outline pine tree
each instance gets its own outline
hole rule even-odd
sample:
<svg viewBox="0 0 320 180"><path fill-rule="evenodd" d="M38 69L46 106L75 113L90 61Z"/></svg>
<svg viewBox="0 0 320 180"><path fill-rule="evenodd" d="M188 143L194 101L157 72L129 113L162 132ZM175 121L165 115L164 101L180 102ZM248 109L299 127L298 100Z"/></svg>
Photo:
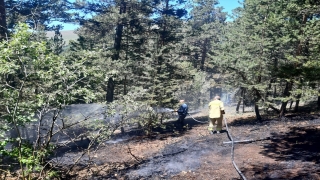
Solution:
<svg viewBox="0 0 320 180"><path fill-rule="evenodd" d="M54 26L50 24L55 21L64 22L70 22L72 13L71 14L69 10L74 8L67 1L55 0L44 0L40 1L36 0L21 1L17 0L5 0L6 13L7 25L8 29L13 29L19 22L23 22L28 23L31 28L35 30L39 30L38 27L42 26L46 30L53 30Z"/></svg>
<svg viewBox="0 0 320 180"><path fill-rule="evenodd" d="M7 30L6 15L5 4L4 0L1 0L0 3L0 40L4 39L6 36Z"/></svg>
<svg viewBox="0 0 320 180"><path fill-rule="evenodd" d="M296 103L294 111L298 111L299 103L301 98L305 100L310 99L310 95L317 95L317 90L313 88L315 88L314 84L319 80L317 72L317 65L314 63L319 55L319 53L312 50L317 46L315 42L319 40L316 34L320 31L315 27L319 26L319 20L318 20L320 12L318 8L320 4L318 1L292 1L288 3L287 2L285 11L283 13L284 18L290 19L286 22L287 26L287 29L294 29L294 31L286 31L286 33L291 36L287 36L293 51L286 53L287 61L285 65L287 67L281 67L285 72L289 74L286 70L289 68L294 69L293 74L291 70L291 79L292 85L291 96L292 100L296 100ZM315 78L309 78L311 74Z"/></svg>
<svg viewBox="0 0 320 180"><path fill-rule="evenodd" d="M49 47L52 51L54 54L58 55L62 53L63 51L64 45L65 47L65 42L63 38L61 33L60 32L59 28L58 27L55 31L54 37L50 38L49 42L48 43Z"/></svg>
<svg viewBox="0 0 320 180"><path fill-rule="evenodd" d="M118 98L139 87L143 88L147 94L142 99L149 100L151 105L162 105L172 103L174 98L173 94L177 89L177 81L183 79L187 73L177 74L184 70L179 67L186 67L188 66L183 59L184 44L181 44L184 35L182 30L183 24L182 16L187 12L182 9L176 9L174 5L169 5L169 1L166 1L167 4L162 7L160 2L138 2L132 1L128 2L122 1L109 8L108 13L96 15L93 19L95 21L88 21L79 31L80 38L82 38L79 45L92 49L99 48L104 48L102 56L113 59L112 64L104 64L109 75L108 86L108 102ZM150 8L152 3L154 7ZM181 66L180 63L186 64ZM109 38L114 36L114 39Z"/></svg>
<svg viewBox="0 0 320 180"><path fill-rule="evenodd" d="M191 85L188 90L188 94L195 94L194 100L198 99L198 104L202 104L208 101L208 99L212 99L215 94L216 90L220 89L219 82L220 79L216 79L218 72L215 66L209 63L209 59L208 55L213 51L209 52L212 48L212 44L219 43L218 38L219 32L225 24L226 17L226 13L222 12L222 8L218 6L218 1L214 0L196 0L191 3L192 8L188 22L188 28L187 35L185 39L188 43L189 51L190 55L188 57L192 63L194 68L197 68L199 71L195 77L194 81L195 81L194 85L198 83L197 80L203 79L203 84L205 82L210 85L202 86L207 88L195 90L196 86ZM206 72L204 74L201 72ZM203 78L199 77L204 76ZM209 97L206 95L209 94Z"/></svg>
<svg viewBox="0 0 320 180"><path fill-rule="evenodd" d="M254 105L256 114L256 118L260 120L261 118L258 105L264 101L268 90L268 85L272 76L270 58L271 60L273 50L270 44L272 35L272 31L268 31L268 25L266 20L270 13L266 5L258 1L250 0L244 2L244 9L238 13L239 18L227 25L220 35L219 44L215 44L213 51L216 56L211 56L213 64L219 66L222 72L227 73L229 78L225 79L225 83L236 88L240 88L247 91L246 95L251 95L254 100Z"/></svg>
<svg viewBox="0 0 320 180"><path fill-rule="evenodd" d="M193 53L191 57L194 62L194 66L202 71L210 71L211 67L206 63L208 58L207 55L209 52L212 43L216 43L218 39L217 35L221 29L226 19L226 13L223 13L221 7L217 7L218 3L216 0L202 0L198 1L194 1L192 4L193 7L191 13L191 20L189 20L190 32L188 32L190 36L189 39L193 46L191 47Z"/></svg>
<svg viewBox="0 0 320 180"><path fill-rule="evenodd" d="M267 108L271 108L276 111L282 116L285 114L289 100L297 100L295 110L297 110L300 98L304 95L308 95L306 98L318 91L309 85L314 83L319 79L308 79L309 76L307 72L315 72L317 66L314 57L318 57L318 53L309 51L316 46L310 44L314 38L318 30L311 28L318 25L317 17L319 12L316 9L318 2L312 2L292 1L288 2L263 0L264 1L249 0L245 0L243 9L239 11L238 18L228 26L226 30L222 34L221 43L215 51L220 55L216 57L212 57L214 64L217 64L230 76L228 84L237 87L244 88L253 95L255 102L255 108L257 115L257 119L260 119L258 112L258 106L259 102ZM279 100L282 102L280 109L275 108L274 103ZM306 68L310 63L316 65L310 69ZM310 89L309 92L304 90Z"/></svg>

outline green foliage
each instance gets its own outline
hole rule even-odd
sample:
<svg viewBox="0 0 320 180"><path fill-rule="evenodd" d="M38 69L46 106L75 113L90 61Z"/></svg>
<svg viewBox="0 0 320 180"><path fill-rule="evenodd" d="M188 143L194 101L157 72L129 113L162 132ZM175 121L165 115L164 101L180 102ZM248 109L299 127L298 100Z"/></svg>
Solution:
<svg viewBox="0 0 320 180"><path fill-rule="evenodd" d="M50 179L53 178L58 178L59 177L59 173L56 171L51 171L47 173L49 174L48 175Z"/></svg>
<svg viewBox="0 0 320 180"><path fill-rule="evenodd" d="M5 2L7 21L7 27L12 30L16 28L14 27L21 22L28 23L32 30L40 30L39 27L44 27L45 30L51 30L56 28L51 23L54 21L69 21L73 13L68 11L72 4L65 2L67 1L53 0L45 0L41 1L31 0L26 1L14 0L6 0Z"/></svg>
<svg viewBox="0 0 320 180"><path fill-rule="evenodd" d="M45 137L41 137L40 130L38 133L39 137L38 142L32 145L24 139L21 133L21 128L28 127L27 125L34 121L42 121L44 115L49 111L59 112L66 106L80 97L85 102L91 102L99 97L100 93L91 88L92 83L103 81L103 76L99 68L89 68L85 65L90 58L94 57L94 53L84 51L81 58L74 59L56 55L48 49L45 42L32 41L32 33L28 30L28 26L20 23L15 32L10 40L1 42L0 72L1 76L0 81L1 90L0 95L1 114L0 121L2 125L1 134L3 134L10 130L17 134L17 138L11 138L9 142L17 145L10 150L3 149L8 141L3 141L1 144L2 149L1 154L6 154L20 163L20 169L24 172L24 176L32 172L40 169L44 159L52 149L50 140L54 133L49 127ZM57 116L53 116L53 121L51 125L53 127ZM94 76L94 82L90 79Z"/></svg>
<svg viewBox="0 0 320 180"><path fill-rule="evenodd" d="M320 15L318 1L304 1L244 0L244 7L234 11L234 21L226 22L226 15L215 0L198 0L189 2L155 1L123 1L116 1L92 3L85 1L70 3L63 1L21 2L20 7L16 9L18 1L6 1L8 26L11 33L9 39L3 40L0 44L0 155L12 158L14 162L19 162L24 178L33 173L45 169L45 158L54 148L51 144L51 138L56 134L52 130L59 115L67 105L81 103L98 103L102 106L108 100L104 116L114 123L107 124L101 120L87 121L87 116L78 122L78 127L72 127L73 121L67 117L63 121L64 125L60 130L68 128L80 128L88 130L83 136L91 138L90 145L97 142L101 143L113 134L115 129L129 125L139 125L148 135L156 127L163 127L164 114L156 111L155 107L174 107L178 99L184 98L192 108L204 105L214 95L214 89L221 87L237 92L236 95L245 95L245 100L254 100L257 119L260 119L259 108L272 109L284 116L288 101L296 101L297 107L300 100L307 101L319 95L320 65L319 61ZM50 21L60 18L65 22L71 21L71 14L83 25L76 32L80 38L76 41L71 41L68 49L64 48L65 43L60 32L61 27L49 27ZM38 121L41 127L46 126L48 131L40 133L37 142L32 144L24 139L21 130ZM67 8L95 12L92 18L82 18L79 13ZM56 30L55 36L47 41L45 30ZM44 116L52 113L52 123L44 123ZM28 22L35 32L30 31L27 25L16 22ZM48 176L56 177L58 173L48 170ZM17 137L6 138L10 132L15 132ZM4 148L13 145L11 150ZM189 17L186 9L190 9ZM236 97L239 101L243 97Z"/></svg>
<svg viewBox="0 0 320 180"><path fill-rule="evenodd" d="M318 84L319 80L317 74L318 68L316 62L320 53L312 50L319 48L313 40L318 40L317 36L319 29L313 28L318 26L319 22L318 16L320 14L314 9L318 4L314 2L291 1L289 2L264 0L265 1L250 0L244 1L244 8L238 12L237 19L233 22L229 23L220 35L220 41L213 50L214 54L219 56L211 56L212 63L218 65L221 71L228 74L227 84L235 88L239 87L248 89L254 97L256 104L264 104L266 108L277 105L273 104L278 100L282 100L282 106L279 111L282 116L286 110L286 106L288 101L313 98L317 91L314 84ZM298 100L296 106L298 108Z"/></svg>
<svg viewBox="0 0 320 180"><path fill-rule="evenodd" d="M115 93L115 100L121 99L122 96L142 88L146 92L144 96L139 97L140 101L148 102L150 106L171 106L176 100L174 94L179 88L182 80L191 79L191 64L189 63L185 54L187 44L183 40L185 35L183 31L184 26L181 14L178 13L179 7L170 5L166 8L157 3L157 8L150 8L150 2L139 3L134 1L129 2L117 2L112 6L108 7L108 13L101 13L93 17L91 21L87 21L78 31L80 41L72 43L71 50L76 52L80 49L91 49L100 52L99 62L100 66L105 70L108 77L113 79L115 84L114 95ZM122 6L131 7L126 10L121 10ZM157 18L152 17L153 12L157 14ZM158 12L159 9L163 9L162 13ZM171 9L166 12L165 8ZM113 30L116 26L116 31Z"/></svg>
<svg viewBox="0 0 320 180"><path fill-rule="evenodd" d="M60 31L59 30L58 28L55 32L54 36L51 39L50 37L49 44L48 42L49 47L54 54L58 55L62 53L63 51L64 45L65 47L65 42Z"/></svg>

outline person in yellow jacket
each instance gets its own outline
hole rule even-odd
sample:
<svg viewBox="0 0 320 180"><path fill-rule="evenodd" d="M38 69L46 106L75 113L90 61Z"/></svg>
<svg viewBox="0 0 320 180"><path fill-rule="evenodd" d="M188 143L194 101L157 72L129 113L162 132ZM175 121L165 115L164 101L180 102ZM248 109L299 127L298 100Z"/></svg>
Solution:
<svg viewBox="0 0 320 180"><path fill-rule="evenodd" d="M209 104L209 125L208 129L212 135L213 133L214 125L217 121L216 131L218 134L222 130L222 126L223 114L225 114L224 109L224 105L222 101L220 101L220 97L219 96L215 96L213 102L212 100Z"/></svg>

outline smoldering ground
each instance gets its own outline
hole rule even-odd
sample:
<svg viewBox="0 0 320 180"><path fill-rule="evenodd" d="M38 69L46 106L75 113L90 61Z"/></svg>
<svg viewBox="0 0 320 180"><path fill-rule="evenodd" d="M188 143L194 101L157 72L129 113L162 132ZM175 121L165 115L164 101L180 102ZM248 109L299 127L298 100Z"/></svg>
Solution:
<svg viewBox="0 0 320 180"><path fill-rule="evenodd" d="M153 178L162 177L169 177L184 171L193 171L199 168L203 161L202 156L213 152L216 154L227 155L230 151L229 147L223 145L222 142L228 140L227 136L221 135L222 139L198 136L184 139L183 136L188 134L188 131L181 131L174 126L174 122L168 122L166 130L157 129L158 135L156 134L152 137L148 137L146 141L154 141L151 139L171 139L170 142L175 142L166 145L162 148L155 150L156 152L149 156L143 158L139 157L134 161L133 166L126 166L124 162L125 169L115 171L117 172L100 176L88 177L88 176L82 179L95 179L116 178L115 173L118 176L125 177L129 179ZM84 167L91 162L99 166L103 166L107 164L126 161L125 156L129 155L126 149L130 146L132 142L136 142L137 137L138 139L142 135L132 134L130 136L126 135L125 137L107 141L103 146L99 147L96 154L91 157L86 155L81 159L80 166ZM82 153L73 151L74 152L67 152L58 157L61 163L63 161L65 166L71 165L75 158L79 156ZM201 125L189 118L184 122L188 125L189 129ZM148 151L154 151L147 148L144 153L148 154ZM213 162L213 165L217 166L220 162ZM205 117L199 120L205 121L208 119ZM124 153L122 157L118 153ZM109 153L116 153L113 155L107 153ZM174 132L179 131L179 134ZM118 150L112 150L116 148Z"/></svg>
<svg viewBox="0 0 320 180"><path fill-rule="evenodd" d="M229 140L225 132L219 134L209 135L206 130L207 125L196 122L188 116L185 122L188 131L182 131L174 126L174 121L165 122L165 128L155 128L153 134L149 137L144 136L136 127L127 127L125 134L119 133L109 140L105 141L100 146L94 145L89 149L90 139L80 139L69 144L52 156L48 161L57 164L56 168L63 171L72 167L68 177L61 177L67 179L115 179L119 178L130 179L170 179L175 176L179 179L186 179L182 172L194 172L186 174L194 179L201 179L201 177L215 177L222 179L240 179L232 166L230 152L230 144L223 144ZM247 177L259 177L260 179L277 178L303 179L306 174L314 179L320 170L314 163L318 164L319 156L316 150L320 148L317 139L319 138L318 127L310 130L308 126L313 127L320 123L319 116L305 115L296 116L279 119L265 119L259 122L252 118L245 118L236 120L228 124L235 141L250 139L266 139L259 141L234 145L237 152L235 158L239 167ZM101 107L96 108L85 105L73 105L78 108L71 107L65 112L70 118L89 116L95 119L94 114L110 123L102 114L97 113ZM246 151L255 146L259 147L255 149L263 156L262 160L247 161L251 155ZM160 108L156 112L172 114L172 120L176 119L176 114L170 109ZM265 162L266 157L277 160L277 163ZM195 116L197 120L206 122L208 118ZM286 171L277 171L277 167L287 168ZM119 115L111 122L116 122L116 118L121 119ZM73 163L81 157L75 166ZM134 117L141 112L134 112ZM299 129L302 125L307 128ZM224 173L226 168L229 173ZM273 152L281 152L280 155ZM301 137L305 138L302 143ZM302 171L300 167L305 167Z"/></svg>
<svg viewBox="0 0 320 180"><path fill-rule="evenodd" d="M120 177L126 179L186 179L186 176L191 179L205 179L210 177L214 177L222 179L241 179L232 166L231 157L231 145L222 143L229 141L225 131L219 134L210 135L206 132L206 126L187 118L185 123L188 124L189 129L186 131L180 131L174 127L172 122L168 122L166 129L156 129L156 133L149 137L140 135L128 134L123 138L114 139L98 148L95 155L85 156L81 161L81 165L75 168L73 176L69 179L116 179ZM275 178L304 179L305 175L314 179L319 171L318 167L312 163L318 163L318 152L319 144L316 139L320 135L317 127L320 123L320 117L297 116L293 117L288 116L286 119L266 119L263 121L257 121L253 119L239 119L228 124L234 140L239 141L249 139L264 139L264 140L235 144L235 160L240 169L248 179L252 179L257 178L262 179ZM60 160L66 162L70 162L81 152L68 152L60 156ZM206 121L206 117L197 117L198 120ZM280 171L275 167L281 167L287 169L284 171ZM257 156L261 156L259 159L249 160ZM127 151L131 148L131 152ZM64 164L68 167L68 163ZM87 173L92 171L95 173Z"/></svg>

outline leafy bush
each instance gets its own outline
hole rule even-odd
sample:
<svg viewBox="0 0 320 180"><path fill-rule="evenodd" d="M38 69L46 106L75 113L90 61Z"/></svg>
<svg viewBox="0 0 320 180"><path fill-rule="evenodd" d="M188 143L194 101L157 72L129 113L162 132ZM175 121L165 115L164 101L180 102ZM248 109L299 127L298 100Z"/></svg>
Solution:
<svg viewBox="0 0 320 180"><path fill-rule="evenodd" d="M95 82L98 82L100 75L98 77L99 72L84 65L94 53L87 51L83 51L81 58L71 60L63 56L57 56L47 49L46 42L40 42L32 41L32 33L26 24L19 24L16 28L10 39L0 42L0 85L1 89L0 94L0 121L1 125L0 134L0 156L9 158L13 161L1 162L2 163L9 163L8 167L13 167L18 163L23 179L29 177L33 174L42 172L46 165L45 161L48 156L54 147L51 142L53 136L59 132L71 127L72 126L58 126L57 123L60 114L65 107L80 96L86 102L90 102L102 95L93 89L88 88L90 85L90 77L95 74ZM24 134L23 129L27 132L35 134L34 141L30 141Z"/></svg>

